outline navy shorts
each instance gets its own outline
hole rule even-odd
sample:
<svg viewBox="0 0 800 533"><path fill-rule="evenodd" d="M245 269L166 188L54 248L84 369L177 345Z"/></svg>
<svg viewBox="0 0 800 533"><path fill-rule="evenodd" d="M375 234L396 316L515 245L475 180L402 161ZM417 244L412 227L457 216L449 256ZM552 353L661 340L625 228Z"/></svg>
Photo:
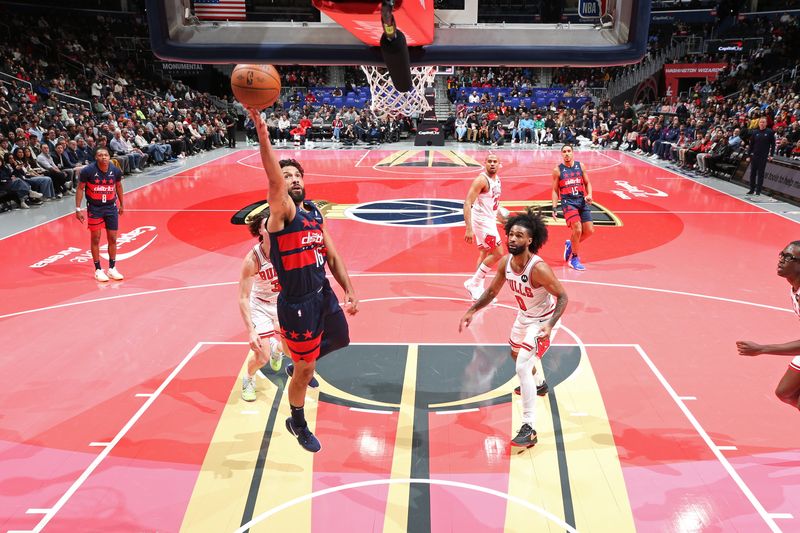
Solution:
<svg viewBox="0 0 800 533"><path fill-rule="evenodd" d="M117 206L113 205L100 207L87 204L88 224L89 231L99 231L104 227L108 230L117 231L119 226L119 214Z"/></svg>
<svg viewBox="0 0 800 533"><path fill-rule="evenodd" d="M586 203L585 198L581 197L579 198L572 198L562 199L562 209L567 226L571 227L575 222L592 222L591 206Z"/></svg>
<svg viewBox="0 0 800 533"><path fill-rule="evenodd" d="M288 298L280 293L277 302L277 314L283 336L294 360L314 361L319 357L349 344L349 329L344 313L332 288L327 280L319 290L299 298Z"/></svg>

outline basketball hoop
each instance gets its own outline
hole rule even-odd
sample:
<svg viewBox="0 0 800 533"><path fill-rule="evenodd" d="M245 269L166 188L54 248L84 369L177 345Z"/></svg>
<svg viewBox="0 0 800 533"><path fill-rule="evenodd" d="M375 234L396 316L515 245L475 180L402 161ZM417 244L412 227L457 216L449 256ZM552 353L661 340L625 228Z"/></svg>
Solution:
<svg viewBox="0 0 800 533"><path fill-rule="evenodd" d="M412 87L408 92L400 92L394 86L388 72L385 68L370 66L360 66L368 80L371 93L371 109L379 118L395 117L399 115L410 116L416 113L421 114L431 109L425 97L425 87L433 83L437 69L435 66L417 67L411 67Z"/></svg>

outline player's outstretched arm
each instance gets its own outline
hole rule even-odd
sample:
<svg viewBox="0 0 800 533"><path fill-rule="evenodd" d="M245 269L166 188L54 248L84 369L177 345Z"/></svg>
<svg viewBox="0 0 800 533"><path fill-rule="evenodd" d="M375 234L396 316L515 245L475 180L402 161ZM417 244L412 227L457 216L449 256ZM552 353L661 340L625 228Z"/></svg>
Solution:
<svg viewBox="0 0 800 533"><path fill-rule="evenodd" d="M560 172L558 168L559 167L555 167L552 174L553 178L553 182L551 191L552 211L552 216L555 220L557 218L556 213L557 208L560 198L559 186Z"/></svg>
<svg viewBox="0 0 800 533"><path fill-rule="evenodd" d="M473 181L468 192L463 208L463 214L466 226L465 235L465 241L471 245L473 242L474 236L472 226L471 213L471 209L479 194L489 186L481 173Z"/></svg>
<svg viewBox="0 0 800 533"><path fill-rule="evenodd" d="M244 260L241 271L239 283L239 295L238 299L240 314L248 331L248 336L250 348L258 355L263 355L263 348L259 337L255 330L250 309L250 296L253 284L253 277L258 272L258 268L253 257L252 251L247 254Z"/></svg>
<svg viewBox="0 0 800 533"><path fill-rule="evenodd" d="M260 153L263 167L266 172L268 180L268 201L271 215L268 228L272 231L278 231L283 228L283 223L294 219L296 212L296 207L293 201L289 198L287 186L277 158L270 142L268 128L259 111L253 108L248 108L248 112L254 123L259 139Z"/></svg>
<svg viewBox="0 0 800 533"><path fill-rule="evenodd" d="M358 299L356 295L343 260L339 255L335 248L332 238L328 233L324 225L322 229L326 251L326 262L331 273L345 292L344 303L345 301L345 309L348 314L353 315L358 312Z"/></svg>
<svg viewBox="0 0 800 533"><path fill-rule="evenodd" d="M506 255L498 262L496 274L489 286L486 288L480 298L476 301L473 304L462 317L459 324L459 332L468 327L472 320L473 315L479 310L491 303L499 293L506 281L505 269L510 256Z"/></svg>
<svg viewBox="0 0 800 533"><path fill-rule="evenodd" d="M563 314L566 308L568 301L568 296L562 284L556 277L551 268L544 262L540 260L533 268L531 274L532 280L546 289L551 294L556 297L556 303L553 315L547 323L542 326L541 331L541 336L549 337L551 331Z"/></svg>
<svg viewBox="0 0 800 533"><path fill-rule="evenodd" d="M763 345L750 341L737 341L737 350L739 355L750 356L754 356L762 354L789 356L794 356L800 353L800 340L797 340L779 344L771 344Z"/></svg>

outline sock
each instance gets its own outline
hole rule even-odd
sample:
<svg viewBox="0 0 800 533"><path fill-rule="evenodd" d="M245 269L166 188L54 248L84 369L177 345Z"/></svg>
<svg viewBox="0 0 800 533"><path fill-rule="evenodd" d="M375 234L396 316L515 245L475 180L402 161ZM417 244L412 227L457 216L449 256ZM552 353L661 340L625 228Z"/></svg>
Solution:
<svg viewBox="0 0 800 533"><path fill-rule="evenodd" d="M537 388L541 386L545 381L543 369L541 364L541 360L537 357L535 357L536 361L535 362L535 367L536 371L533 375L534 381Z"/></svg>
<svg viewBox="0 0 800 533"><path fill-rule="evenodd" d="M472 278L474 282L479 283L483 282L486 276L490 271L491 269L484 264L482 262L478 269L475 273Z"/></svg>
<svg viewBox="0 0 800 533"><path fill-rule="evenodd" d="M109 268L111 269L115 268L115 259L109 259Z"/></svg>
<svg viewBox="0 0 800 533"><path fill-rule="evenodd" d="M270 339L271 357L276 360L278 356L282 350L280 344L274 337Z"/></svg>
<svg viewBox="0 0 800 533"><path fill-rule="evenodd" d="M295 407L290 405L291 411L291 415L294 426L298 428L307 427L307 423L304 416L304 406Z"/></svg>
<svg viewBox="0 0 800 533"><path fill-rule="evenodd" d="M522 422L528 424L535 429L535 405L537 398L536 389L536 385L532 371L535 364L536 356L529 350L523 348L518 354L516 362L516 372L520 380L522 401L523 405Z"/></svg>
<svg viewBox="0 0 800 533"><path fill-rule="evenodd" d="M101 266L100 261L94 261L94 265L96 270L100 270L101 268Z"/></svg>

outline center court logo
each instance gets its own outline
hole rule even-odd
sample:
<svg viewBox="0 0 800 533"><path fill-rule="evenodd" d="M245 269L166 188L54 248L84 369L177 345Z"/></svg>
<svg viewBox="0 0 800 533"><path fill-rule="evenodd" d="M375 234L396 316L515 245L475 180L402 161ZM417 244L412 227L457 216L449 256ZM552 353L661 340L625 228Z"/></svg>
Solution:
<svg viewBox="0 0 800 533"><path fill-rule="evenodd" d="M411 199L392 199L356 204L338 204L323 200L315 200L314 204L326 218L335 220L348 219L370 224L388 226L441 228L460 226L464 225L463 212L463 200L443 199L409 198ZM553 220L549 200L526 200L524 201L504 201L500 203L503 208L513 212L523 212L526 208L531 207L541 212L547 225L566 225L560 212L557 222ZM592 219L595 225L614 227L622 226L622 221L610 211L595 201L591 206ZM231 217L231 223L235 225L246 225L259 213L268 207L267 201L261 200L244 207Z"/></svg>
<svg viewBox="0 0 800 533"><path fill-rule="evenodd" d="M142 236L157 230L156 226L141 226L131 231L119 235L117 239L117 247L118 251L116 260L119 261L131 258L140 253L151 244L157 237L157 232L143 244L132 250L123 253L119 253L120 249L136 241ZM82 252L81 248L70 247L30 265L31 268L41 268L54 263L75 253ZM69 262L81 263L92 262L91 251L87 250L80 254L71 258ZM109 258L107 253L108 245L104 244L100 250L101 257L107 260Z"/></svg>
<svg viewBox="0 0 800 533"><path fill-rule="evenodd" d="M398 226L432 226L443 227L463 225L463 201L447 199L421 199L404 199L388 200L359 204L345 209L344 213L347 218L371 224Z"/></svg>

